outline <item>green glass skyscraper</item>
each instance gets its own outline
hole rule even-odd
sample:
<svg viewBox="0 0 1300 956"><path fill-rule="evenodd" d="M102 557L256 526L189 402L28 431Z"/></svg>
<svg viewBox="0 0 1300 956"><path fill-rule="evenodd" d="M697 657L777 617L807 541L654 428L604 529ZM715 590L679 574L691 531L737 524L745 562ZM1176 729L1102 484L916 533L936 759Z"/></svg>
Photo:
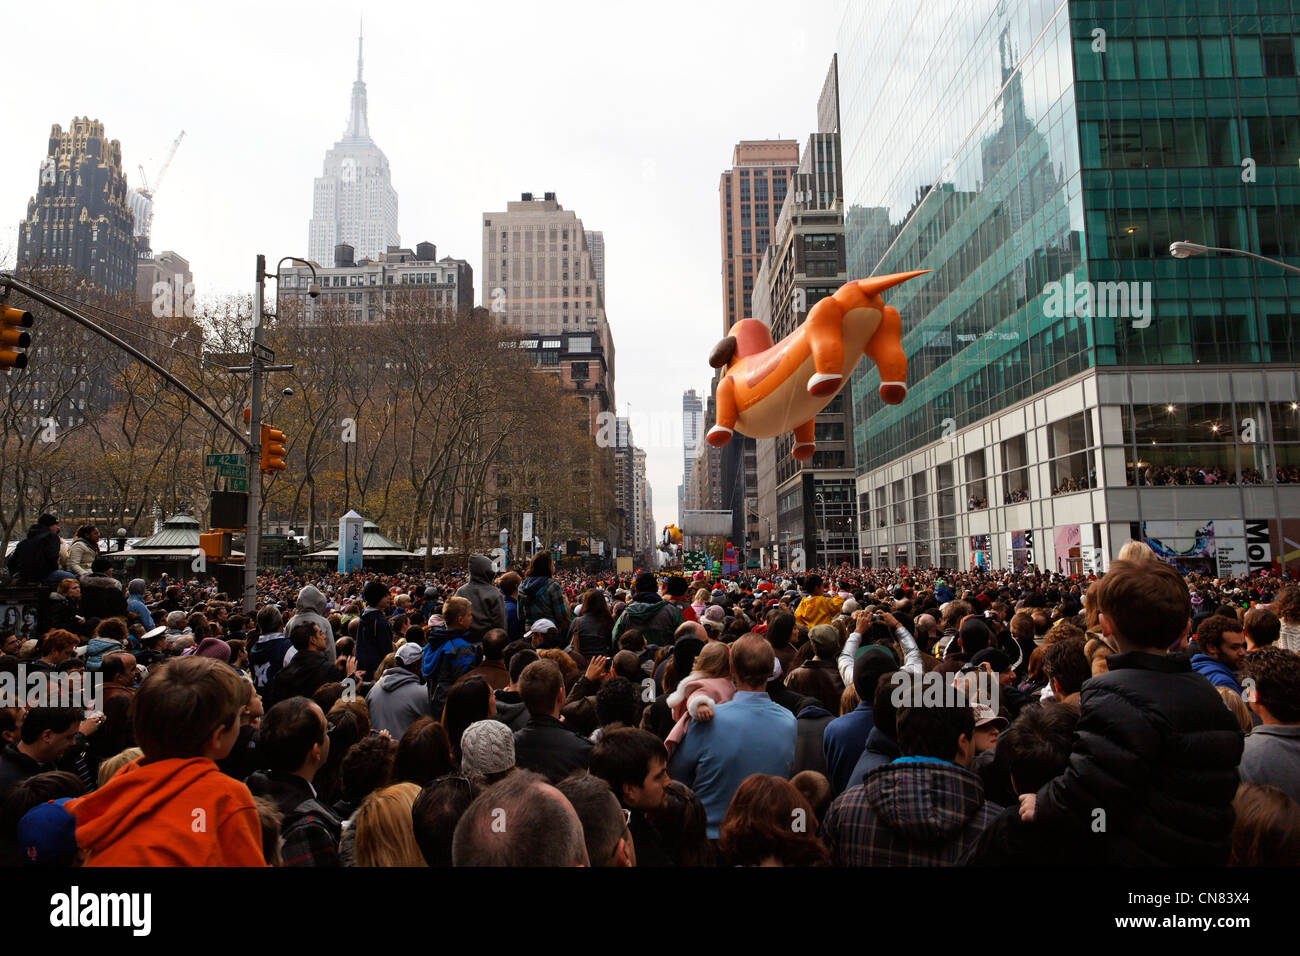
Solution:
<svg viewBox="0 0 1300 956"><path fill-rule="evenodd" d="M1300 351L1293 325L1300 312L1300 274L1233 254L1174 259L1167 250L1174 240L1244 250L1300 265L1300 78L1300 14L1288 0L950 0L902 0L888 5L850 4L838 37L849 275L934 270L887 295L903 316L911 391L899 407L878 401L879 375L865 362L852 384L861 544L872 566L1037 567L1072 573L1102 567L1130 537L1143 537L1165 559L1187 570L1234 575L1272 566L1300 573Z"/></svg>

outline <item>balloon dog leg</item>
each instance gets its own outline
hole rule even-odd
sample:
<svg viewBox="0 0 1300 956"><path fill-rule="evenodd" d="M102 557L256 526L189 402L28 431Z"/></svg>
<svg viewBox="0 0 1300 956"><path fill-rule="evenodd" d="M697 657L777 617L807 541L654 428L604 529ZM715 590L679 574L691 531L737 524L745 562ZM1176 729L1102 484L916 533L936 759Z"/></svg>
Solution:
<svg viewBox="0 0 1300 956"><path fill-rule="evenodd" d="M895 308L886 305L882 312L881 324L866 345L865 354L875 362L881 376L880 397L885 404L898 404L903 401L907 391L906 378L907 360L901 346L901 317Z"/></svg>
<svg viewBox="0 0 1300 956"><path fill-rule="evenodd" d="M728 376L721 380L716 391L716 423L706 435L707 442L713 447L722 447L731 440L738 415L737 405L735 397L733 380Z"/></svg>
<svg viewBox="0 0 1300 956"><path fill-rule="evenodd" d="M810 420L794 428L794 433L796 441L792 451L792 458L802 461L811 458L815 450L814 430L815 420Z"/></svg>
<svg viewBox="0 0 1300 956"><path fill-rule="evenodd" d="M843 328L844 312L840 303L832 296L818 302L813 308L805 321L807 338L811 349L815 372L808 380L807 391L814 396L824 397L833 395L840 387L843 381Z"/></svg>

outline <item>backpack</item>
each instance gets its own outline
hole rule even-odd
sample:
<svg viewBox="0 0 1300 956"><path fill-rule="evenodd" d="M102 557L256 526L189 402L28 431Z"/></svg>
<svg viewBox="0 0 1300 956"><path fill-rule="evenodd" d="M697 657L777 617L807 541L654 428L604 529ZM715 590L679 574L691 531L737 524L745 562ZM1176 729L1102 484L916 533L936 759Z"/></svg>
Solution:
<svg viewBox="0 0 1300 956"><path fill-rule="evenodd" d="M426 644L422 658L421 669L427 683L429 698L435 709L435 713L439 713L453 684L480 663L480 656L474 647L458 636L447 640L435 649Z"/></svg>

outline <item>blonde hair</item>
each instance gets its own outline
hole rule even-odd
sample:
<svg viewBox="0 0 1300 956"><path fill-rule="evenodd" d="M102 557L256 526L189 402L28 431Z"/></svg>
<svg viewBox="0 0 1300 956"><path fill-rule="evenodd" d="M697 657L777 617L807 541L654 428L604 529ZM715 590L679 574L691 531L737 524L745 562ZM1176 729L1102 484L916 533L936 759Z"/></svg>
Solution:
<svg viewBox="0 0 1300 956"><path fill-rule="evenodd" d="M710 594L709 590L705 588L698 588L694 596L694 601L703 604L707 604L709 600Z"/></svg>
<svg viewBox="0 0 1300 956"><path fill-rule="evenodd" d="M97 787L102 787L127 764L136 759L143 756L143 750L138 747L130 747L107 759L98 766Z"/></svg>
<svg viewBox="0 0 1300 956"><path fill-rule="evenodd" d="M1157 560L1156 556L1152 548L1143 541L1130 540L1121 547L1117 559L1134 561Z"/></svg>
<svg viewBox="0 0 1300 956"><path fill-rule="evenodd" d="M355 865L361 867L423 867L427 865L415 839L413 828L413 804L421 789L416 783L406 782L373 792L364 800L357 812L355 822Z"/></svg>
<svg viewBox="0 0 1300 956"><path fill-rule="evenodd" d="M1220 686L1216 688L1228 709L1232 712L1244 734L1249 734L1253 727L1253 721L1250 712L1242 698L1238 693L1230 688Z"/></svg>
<svg viewBox="0 0 1300 956"><path fill-rule="evenodd" d="M850 683L844 690L840 697L840 715L842 716L851 712L856 709L860 702L857 690L854 684Z"/></svg>
<svg viewBox="0 0 1300 956"><path fill-rule="evenodd" d="M708 644L698 653L691 672L714 678L725 678L731 676L730 647L726 643L714 642Z"/></svg>

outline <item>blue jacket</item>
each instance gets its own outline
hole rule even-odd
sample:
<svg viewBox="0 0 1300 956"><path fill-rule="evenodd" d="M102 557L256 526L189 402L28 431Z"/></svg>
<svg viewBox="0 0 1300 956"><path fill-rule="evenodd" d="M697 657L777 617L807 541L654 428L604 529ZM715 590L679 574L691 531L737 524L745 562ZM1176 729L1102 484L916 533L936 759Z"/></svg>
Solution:
<svg viewBox="0 0 1300 956"><path fill-rule="evenodd" d="M843 792L850 784L853 768L865 750L867 739L874 726L871 704L861 701L854 710L835 719L826 726L823 738L823 746L826 759L827 775L831 783L833 796Z"/></svg>
<svg viewBox="0 0 1300 956"><path fill-rule="evenodd" d="M738 691L732 700L715 707L713 720L707 723L692 721L684 738L672 755L668 767L670 776L691 788L702 801L707 815L707 837L716 839L728 805L742 781L756 772L788 778L794 760L797 731L797 719L789 710L772 701L765 692Z"/></svg>
<svg viewBox="0 0 1300 956"><path fill-rule="evenodd" d="M1216 658L1203 654L1196 654L1191 659L1191 668L1207 679L1216 687L1228 687L1240 696L1242 690L1241 686L1235 674L1224 664Z"/></svg>
<svg viewBox="0 0 1300 956"><path fill-rule="evenodd" d="M127 609L129 613L134 613L139 615L140 619L146 630L152 630L155 626L150 612L148 608L138 596L132 594L127 602Z"/></svg>

